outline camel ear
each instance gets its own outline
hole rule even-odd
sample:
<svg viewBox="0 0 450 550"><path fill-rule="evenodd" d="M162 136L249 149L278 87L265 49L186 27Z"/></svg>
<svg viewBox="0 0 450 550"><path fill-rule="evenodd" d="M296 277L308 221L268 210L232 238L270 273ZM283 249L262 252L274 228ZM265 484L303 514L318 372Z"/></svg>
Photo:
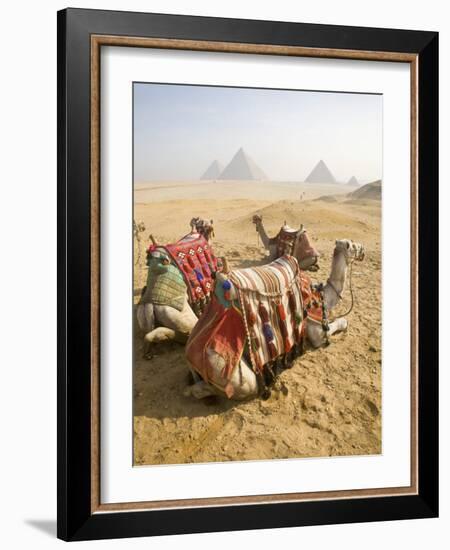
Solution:
<svg viewBox="0 0 450 550"><path fill-rule="evenodd" d="M347 249L351 248L350 247L350 242L348 241L347 240L346 245Z"/></svg>

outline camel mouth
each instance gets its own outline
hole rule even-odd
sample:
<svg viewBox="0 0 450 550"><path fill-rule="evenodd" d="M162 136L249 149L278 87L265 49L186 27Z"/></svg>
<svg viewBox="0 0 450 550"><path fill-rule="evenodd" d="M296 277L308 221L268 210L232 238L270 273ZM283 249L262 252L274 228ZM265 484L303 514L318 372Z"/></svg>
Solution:
<svg viewBox="0 0 450 550"><path fill-rule="evenodd" d="M355 256L355 260L358 261L363 261L365 257L365 251L364 246L357 244L356 243L357 250Z"/></svg>

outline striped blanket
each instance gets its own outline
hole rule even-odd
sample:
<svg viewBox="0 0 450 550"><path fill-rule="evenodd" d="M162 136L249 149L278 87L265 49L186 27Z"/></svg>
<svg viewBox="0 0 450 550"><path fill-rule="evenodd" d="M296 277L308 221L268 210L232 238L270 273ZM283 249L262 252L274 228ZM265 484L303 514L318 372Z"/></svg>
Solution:
<svg viewBox="0 0 450 550"><path fill-rule="evenodd" d="M265 365L288 353L297 345L301 343L303 322L303 305L300 270L296 259L291 256L284 256L265 266L231 271L229 278L231 288L237 296L244 320L249 347L249 355L255 372L262 372Z"/></svg>
<svg viewBox="0 0 450 550"><path fill-rule="evenodd" d="M213 286L213 275L218 269L218 262L210 246L204 237L198 233L194 232L185 236L176 243L164 245L152 245L149 249L147 254L151 254L155 250L164 251L170 258L176 267L180 270L188 290L189 301L195 312L198 316L202 312L206 304L209 300Z"/></svg>
<svg viewBox="0 0 450 550"><path fill-rule="evenodd" d="M186 355L190 364L207 382L210 378L208 357L205 350L210 349L221 355L225 363L222 376L229 381L244 352L259 380L264 380L266 368L279 358L286 357L289 352L300 352L303 335L303 306L301 273L296 259L285 255L266 266L231 271L227 278L223 273L217 277L214 294L205 312L193 329L186 346Z"/></svg>

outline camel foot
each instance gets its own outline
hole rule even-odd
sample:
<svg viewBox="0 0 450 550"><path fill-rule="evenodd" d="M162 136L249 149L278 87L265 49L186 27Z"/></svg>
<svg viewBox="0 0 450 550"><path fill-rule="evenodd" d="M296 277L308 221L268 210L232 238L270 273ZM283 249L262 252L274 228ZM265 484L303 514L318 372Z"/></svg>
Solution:
<svg viewBox="0 0 450 550"><path fill-rule="evenodd" d="M210 396L216 396L215 392L212 386L211 386L202 380L186 387L183 392L184 397L189 397L191 396L197 399L203 399Z"/></svg>

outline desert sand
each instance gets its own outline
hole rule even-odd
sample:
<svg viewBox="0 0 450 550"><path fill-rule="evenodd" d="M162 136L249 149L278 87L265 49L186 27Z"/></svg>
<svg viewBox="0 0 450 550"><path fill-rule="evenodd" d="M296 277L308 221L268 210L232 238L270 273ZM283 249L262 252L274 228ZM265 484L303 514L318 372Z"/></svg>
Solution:
<svg viewBox="0 0 450 550"><path fill-rule="evenodd" d="M311 274L313 281L327 281L335 238L349 238L363 243L366 249L366 259L353 267L354 310L348 315L348 331L331 337L331 345L317 350L309 349L280 377L288 390L287 395L275 388L268 400L255 399L241 403L219 398L211 405L182 395L187 382L188 369L182 344L170 343L156 348L152 360L143 359L143 335L136 329L134 337L135 354L134 379L134 465L189 463L199 462L381 454L381 201L372 199L348 199L349 188L344 185L327 185L284 182L143 182L135 187L134 219L145 223L146 228L135 248L134 284L136 301L146 279L145 250L150 232L162 243L176 241L189 231L189 220L197 215L214 220L215 234L213 245L216 255L226 255L232 267L246 267L264 261L265 253L250 219L255 212L261 214L269 235L275 235L284 221L294 228L304 224L321 255L319 272ZM332 313L344 313L351 303L347 280L343 301Z"/></svg>

